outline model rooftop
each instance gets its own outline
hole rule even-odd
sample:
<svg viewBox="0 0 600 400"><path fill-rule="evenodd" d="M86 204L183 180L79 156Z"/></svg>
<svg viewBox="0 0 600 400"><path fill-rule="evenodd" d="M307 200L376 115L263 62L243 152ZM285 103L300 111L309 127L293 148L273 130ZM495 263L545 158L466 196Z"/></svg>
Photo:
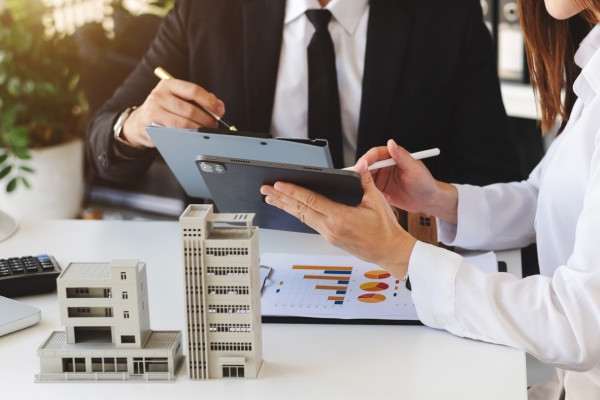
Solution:
<svg viewBox="0 0 600 400"><path fill-rule="evenodd" d="M252 234L256 232L256 228L250 230L245 227L215 227L211 232L208 238L210 240L242 240L251 238Z"/></svg>
<svg viewBox="0 0 600 400"><path fill-rule="evenodd" d="M85 279L112 279L111 269L116 268L126 268L137 267L139 271L143 268L144 263L137 260L116 260L110 263L70 263L68 266L58 278L63 280L70 279L76 280Z"/></svg>
<svg viewBox="0 0 600 400"><path fill-rule="evenodd" d="M100 351L103 350L116 350L117 346L113 343L83 343L71 344L67 343L67 335L65 331L55 331L38 350L89 350L91 349ZM178 339L181 333L180 331L151 331L149 338L140 348L146 350L172 350L180 343Z"/></svg>

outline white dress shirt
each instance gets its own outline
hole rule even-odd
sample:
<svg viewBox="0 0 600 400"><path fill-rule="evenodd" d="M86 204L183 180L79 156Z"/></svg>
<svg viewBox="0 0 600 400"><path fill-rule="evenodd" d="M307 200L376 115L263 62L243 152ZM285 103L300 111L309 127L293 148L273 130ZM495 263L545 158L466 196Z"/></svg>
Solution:
<svg viewBox="0 0 600 400"><path fill-rule="evenodd" d="M322 9L318 0L287 0L282 43L271 128L272 137L308 138L308 72L307 49L314 33L315 29L304 13L309 9ZM360 111L369 8L369 0L332 0L326 7L333 15L328 29L332 37L336 55L336 65L341 111L344 162L347 167L355 164L359 118Z"/></svg>
<svg viewBox="0 0 600 400"><path fill-rule="evenodd" d="M537 240L541 275L520 280L506 273L486 274L457 254L419 242L412 253L409 265L414 300L420 320L428 326L447 330L456 335L523 349L543 362L558 367L558 378L533 387L529 394L531 399L558 399L558 393L565 388L567 400L600 399L600 95L600 26L596 26L582 43L574 59L583 70L573 86L578 98L565 131L554 142L544 158L526 181L478 187L458 184L458 226L440 220L438 235L444 243L465 248L497 250L522 247Z"/></svg>

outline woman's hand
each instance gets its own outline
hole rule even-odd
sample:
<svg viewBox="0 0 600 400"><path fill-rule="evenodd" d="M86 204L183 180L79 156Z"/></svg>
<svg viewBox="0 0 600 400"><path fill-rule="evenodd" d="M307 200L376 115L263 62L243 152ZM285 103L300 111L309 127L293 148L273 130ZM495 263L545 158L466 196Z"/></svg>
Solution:
<svg viewBox="0 0 600 400"><path fill-rule="evenodd" d="M288 183L278 182L273 186L264 185L261 189L261 193L266 196L266 202L283 210L296 217L318 232L329 242L363 260L379 265L401 280L407 273L409 259L416 240L398 224L392 211L383 195L375 186L371 175L367 169L367 162L363 161L358 165L364 189L363 203L355 207L346 206L332 201L307 189Z"/></svg>
<svg viewBox="0 0 600 400"><path fill-rule="evenodd" d="M398 146L393 140L389 140L387 147L373 148L362 157L356 166L365 161L369 165L381 160L393 158L397 166L383 168L373 171L372 175L376 186L384 195L391 205L410 212L420 212L433 215L452 223L457 223L457 215L458 193L455 187L435 180L422 162L414 159L406 150Z"/></svg>

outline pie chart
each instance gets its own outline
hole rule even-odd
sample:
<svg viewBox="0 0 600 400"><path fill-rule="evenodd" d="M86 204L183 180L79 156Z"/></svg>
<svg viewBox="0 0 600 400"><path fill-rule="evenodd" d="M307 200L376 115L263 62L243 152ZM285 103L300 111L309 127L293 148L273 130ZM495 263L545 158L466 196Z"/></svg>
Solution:
<svg viewBox="0 0 600 400"><path fill-rule="evenodd" d="M386 271L382 270L373 270L365 273L364 276L369 279L384 279L388 278L392 275Z"/></svg>
<svg viewBox="0 0 600 400"><path fill-rule="evenodd" d="M381 294L366 294L359 296L358 299L360 302L367 303L378 303L382 302L386 300L385 296Z"/></svg>
<svg viewBox="0 0 600 400"><path fill-rule="evenodd" d="M376 292L385 290L389 288L389 285L383 282L367 282L360 285L360 289L371 292Z"/></svg>

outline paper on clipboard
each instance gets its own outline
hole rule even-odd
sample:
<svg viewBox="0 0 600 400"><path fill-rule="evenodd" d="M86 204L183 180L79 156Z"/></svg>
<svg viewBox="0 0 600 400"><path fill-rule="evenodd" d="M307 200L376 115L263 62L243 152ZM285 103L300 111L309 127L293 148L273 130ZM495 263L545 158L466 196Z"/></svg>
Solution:
<svg viewBox="0 0 600 400"><path fill-rule="evenodd" d="M274 268L263 290L261 305L263 316L328 318L343 319L370 319L415 321L419 319L409 291L405 288L404 283L376 265L351 256L327 256L275 253L266 253L261 256L261 264ZM481 255L465 257L465 260L479 266L485 273L498 272L496 256L492 251Z"/></svg>

